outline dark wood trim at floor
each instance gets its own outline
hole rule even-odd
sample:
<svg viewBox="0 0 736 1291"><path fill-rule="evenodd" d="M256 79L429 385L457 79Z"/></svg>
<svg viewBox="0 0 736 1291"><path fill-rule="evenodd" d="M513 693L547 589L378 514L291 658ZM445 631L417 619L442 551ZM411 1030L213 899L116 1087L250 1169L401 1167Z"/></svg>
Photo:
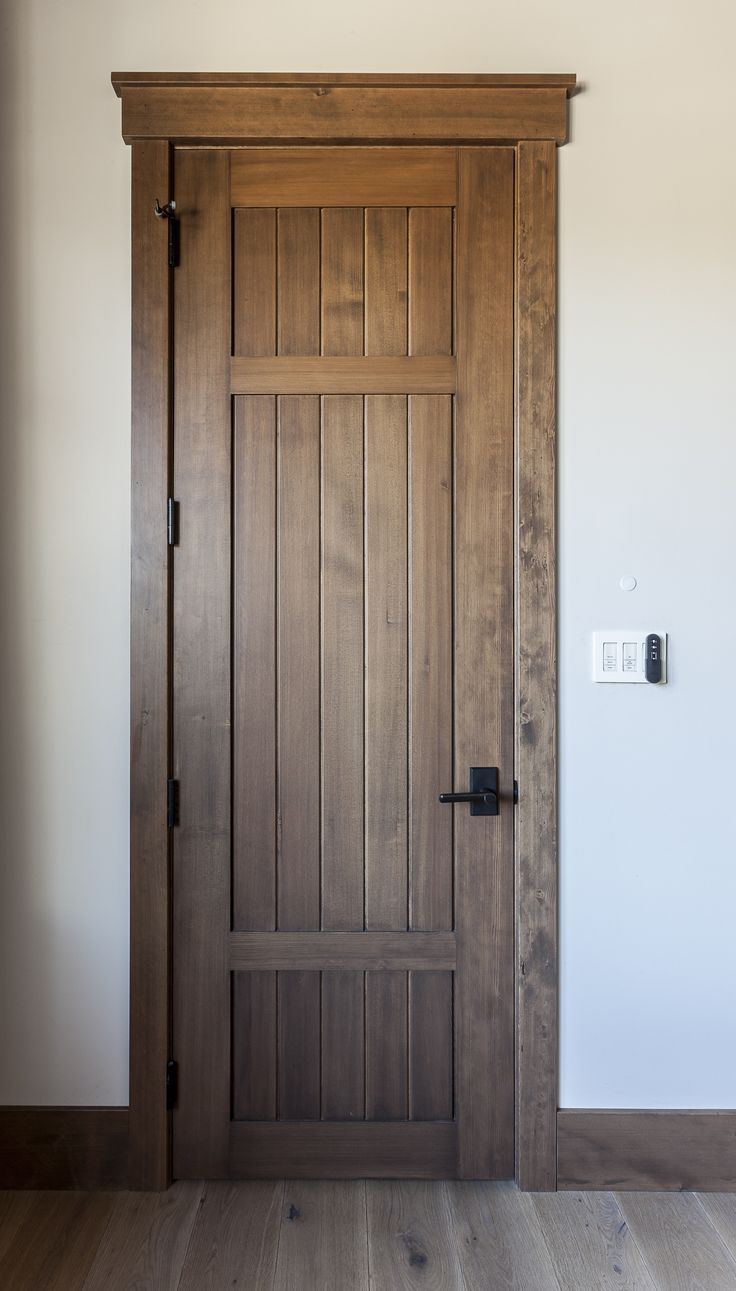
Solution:
<svg viewBox="0 0 736 1291"><path fill-rule="evenodd" d="M1 1107L0 1112L0 1189L115 1189L127 1186L128 1151L128 1107Z"/></svg>
<svg viewBox="0 0 736 1291"><path fill-rule="evenodd" d="M563 1109L558 1112L558 1190L636 1190L736 1192L736 1110L695 1111L691 1110L613 1110Z"/></svg>

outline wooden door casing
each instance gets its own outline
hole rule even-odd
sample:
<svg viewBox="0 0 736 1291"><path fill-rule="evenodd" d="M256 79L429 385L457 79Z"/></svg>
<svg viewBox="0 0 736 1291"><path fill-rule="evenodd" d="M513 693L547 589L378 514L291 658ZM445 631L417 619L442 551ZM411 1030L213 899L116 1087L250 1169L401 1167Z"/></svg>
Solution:
<svg viewBox="0 0 736 1291"><path fill-rule="evenodd" d="M261 149L250 172L243 153L184 151L177 160L177 208L188 241L175 292L175 490L183 517L174 573L174 769L182 791L174 847L174 1041L182 1075L174 1131L175 1175L389 1174L509 1177L513 1172L513 240L514 152L510 148L345 149L344 205L335 203L335 170L316 149L292 161ZM441 789L465 788L470 764L500 766L501 815L489 819L438 804Z"/></svg>
<svg viewBox="0 0 736 1291"><path fill-rule="evenodd" d="M264 143L301 155L307 138L324 149L355 135L355 121L370 112L369 133L359 142L373 145L478 143L513 146L516 162L515 335L515 719L518 780L514 913L516 948L516 1177L521 1189L546 1190L556 1186L557 1048L556 666L555 599L556 151L567 138L568 98L577 92L575 75L441 75L190 73L112 73L113 88L122 102L123 134L132 156L132 305L131 958L129 1187L164 1188L172 1178L172 1119L161 1076L172 1049L173 837L160 808L165 779L173 774L172 583L174 556L162 518L165 498L174 495L173 372L174 285L181 269L167 268L166 223L153 215L159 198L174 196L174 168L184 148L238 144L237 156L258 155ZM476 86L476 120L447 121L447 87L455 101ZM279 87L279 111L273 112L271 88ZM351 89L337 102L335 86ZM390 91L377 103L376 86Z"/></svg>

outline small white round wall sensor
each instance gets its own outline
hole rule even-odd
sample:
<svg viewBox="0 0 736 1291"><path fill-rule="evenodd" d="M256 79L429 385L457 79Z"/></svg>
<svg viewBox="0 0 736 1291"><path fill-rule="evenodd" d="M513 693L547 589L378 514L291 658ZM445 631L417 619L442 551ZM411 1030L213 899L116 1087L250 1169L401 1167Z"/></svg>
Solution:
<svg viewBox="0 0 736 1291"><path fill-rule="evenodd" d="M624 591L633 591L637 585L637 579L632 576L623 576L620 580L620 588Z"/></svg>

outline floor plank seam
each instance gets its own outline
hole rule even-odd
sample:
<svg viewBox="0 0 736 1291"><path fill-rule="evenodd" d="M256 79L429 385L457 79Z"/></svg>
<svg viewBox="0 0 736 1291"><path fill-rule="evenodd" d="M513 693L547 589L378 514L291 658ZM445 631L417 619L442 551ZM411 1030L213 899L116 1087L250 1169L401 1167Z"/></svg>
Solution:
<svg viewBox="0 0 736 1291"><path fill-rule="evenodd" d="M717 1222L711 1214L704 1202L700 1193L694 1193L697 1202L707 1221L715 1233L720 1243L724 1247L729 1264L733 1265L736 1285L736 1257L728 1244L724 1238Z"/></svg>
<svg viewBox="0 0 736 1291"><path fill-rule="evenodd" d="M201 1180L199 1196L188 1238L186 1248L182 1262L179 1276L176 1286L176 1291L181 1287L187 1270L187 1265L193 1242L194 1237L207 1192L207 1180Z"/></svg>

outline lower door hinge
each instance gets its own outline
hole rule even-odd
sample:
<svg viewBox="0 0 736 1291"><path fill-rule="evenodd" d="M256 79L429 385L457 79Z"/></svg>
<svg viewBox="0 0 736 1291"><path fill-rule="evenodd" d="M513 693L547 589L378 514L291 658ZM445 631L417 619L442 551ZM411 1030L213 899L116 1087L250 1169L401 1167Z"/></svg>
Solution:
<svg viewBox="0 0 736 1291"><path fill-rule="evenodd" d="M167 825L170 830L178 824L179 810L179 782L174 779L169 779L167 783Z"/></svg>
<svg viewBox="0 0 736 1291"><path fill-rule="evenodd" d="M179 221L175 214L177 203L173 200L168 201L163 207L157 198L153 211L158 218L165 218L168 222L168 266L174 268L178 266L180 245L179 238Z"/></svg>
<svg viewBox="0 0 736 1291"><path fill-rule="evenodd" d="M172 1059L168 1059L166 1066L166 1111L172 1111L176 1106L178 1094L178 1062Z"/></svg>

